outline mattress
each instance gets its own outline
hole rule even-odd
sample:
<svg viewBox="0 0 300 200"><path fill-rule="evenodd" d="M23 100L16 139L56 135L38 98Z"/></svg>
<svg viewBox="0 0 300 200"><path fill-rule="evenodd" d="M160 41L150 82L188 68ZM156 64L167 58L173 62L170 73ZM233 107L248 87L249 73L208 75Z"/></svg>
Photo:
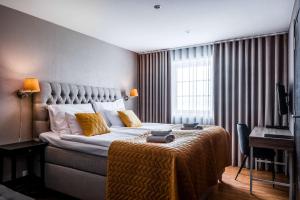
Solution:
<svg viewBox="0 0 300 200"><path fill-rule="evenodd" d="M107 156L108 154L108 147L105 146L88 144L72 141L62 140L59 133L51 132L44 132L46 133L41 133L39 136L40 139L45 142L48 142L50 146L73 151L84 153L92 155L101 156Z"/></svg>

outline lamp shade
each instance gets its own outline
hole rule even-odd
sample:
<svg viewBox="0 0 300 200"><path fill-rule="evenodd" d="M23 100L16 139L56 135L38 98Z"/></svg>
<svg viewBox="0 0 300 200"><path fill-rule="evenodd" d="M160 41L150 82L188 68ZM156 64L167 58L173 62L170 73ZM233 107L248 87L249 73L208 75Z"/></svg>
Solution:
<svg viewBox="0 0 300 200"><path fill-rule="evenodd" d="M23 89L24 91L33 92L40 92L39 82L38 79L34 78L25 78L23 84Z"/></svg>
<svg viewBox="0 0 300 200"><path fill-rule="evenodd" d="M130 94L130 96L135 97L139 96L138 95L138 90L134 88L135 89L131 89Z"/></svg>

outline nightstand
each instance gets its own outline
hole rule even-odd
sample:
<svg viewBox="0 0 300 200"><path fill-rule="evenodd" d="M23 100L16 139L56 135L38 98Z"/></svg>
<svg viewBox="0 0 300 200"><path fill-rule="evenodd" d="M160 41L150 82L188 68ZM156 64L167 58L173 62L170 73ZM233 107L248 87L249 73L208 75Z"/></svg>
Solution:
<svg viewBox="0 0 300 200"><path fill-rule="evenodd" d="M45 148L48 144L44 142L31 141L27 141L29 142L11 143L13 144L0 145L0 183L2 183L7 186L13 188L17 184L18 180L23 180L20 182L24 182L26 186L28 184L27 180L31 180L30 181L39 179L39 184L41 183L42 186L44 186L44 176L45 154ZM25 177L20 178L16 179L16 157L19 156L25 156L27 160L27 165L28 175ZM8 182L3 183L3 161L4 157L10 158L11 160L11 181L6 181ZM40 159L39 161L40 163L40 176L38 179L34 174L34 157L35 155L39 155Z"/></svg>

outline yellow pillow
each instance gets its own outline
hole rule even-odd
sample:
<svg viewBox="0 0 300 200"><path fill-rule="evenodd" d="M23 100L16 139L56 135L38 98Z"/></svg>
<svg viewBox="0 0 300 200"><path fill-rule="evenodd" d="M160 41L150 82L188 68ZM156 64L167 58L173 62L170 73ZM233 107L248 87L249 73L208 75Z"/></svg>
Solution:
<svg viewBox="0 0 300 200"><path fill-rule="evenodd" d="M75 115L78 122L85 136L93 136L93 135L109 133L110 132L109 128L106 123L105 119L103 117L100 113L76 113Z"/></svg>
<svg viewBox="0 0 300 200"><path fill-rule="evenodd" d="M124 125L128 127L138 127L142 126L141 121L139 119L132 110L126 110L122 111L118 111L119 116Z"/></svg>

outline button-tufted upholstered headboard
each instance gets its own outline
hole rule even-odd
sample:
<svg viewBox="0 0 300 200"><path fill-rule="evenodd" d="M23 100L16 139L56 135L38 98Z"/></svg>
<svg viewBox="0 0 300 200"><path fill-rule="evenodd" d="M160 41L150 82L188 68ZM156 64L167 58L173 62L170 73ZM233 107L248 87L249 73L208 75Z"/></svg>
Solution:
<svg viewBox="0 0 300 200"><path fill-rule="evenodd" d="M56 104L84 104L94 102L103 102L114 101L122 98L121 90L117 89L96 87L64 83L52 82L40 82L40 87L41 91L35 94L33 98L33 136L37 138L40 133L49 131L50 129L49 117L47 107L47 105Z"/></svg>

